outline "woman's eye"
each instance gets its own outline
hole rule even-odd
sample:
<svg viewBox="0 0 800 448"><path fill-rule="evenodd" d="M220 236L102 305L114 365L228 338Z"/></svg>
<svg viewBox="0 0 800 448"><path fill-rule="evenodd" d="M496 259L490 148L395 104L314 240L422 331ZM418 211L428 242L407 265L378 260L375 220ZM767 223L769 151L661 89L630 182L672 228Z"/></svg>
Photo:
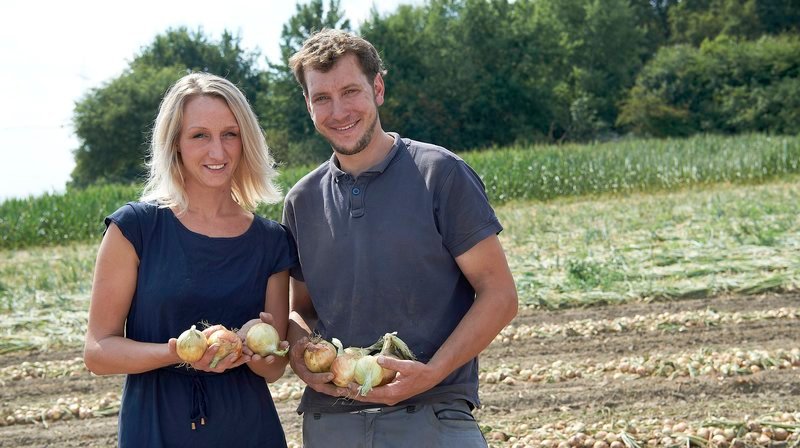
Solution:
<svg viewBox="0 0 800 448"><path fill-rule="evenodd" d="M202 133L197 133L199 134L195 134L191 137L194 138L202 138L206 135Z"/></svg>

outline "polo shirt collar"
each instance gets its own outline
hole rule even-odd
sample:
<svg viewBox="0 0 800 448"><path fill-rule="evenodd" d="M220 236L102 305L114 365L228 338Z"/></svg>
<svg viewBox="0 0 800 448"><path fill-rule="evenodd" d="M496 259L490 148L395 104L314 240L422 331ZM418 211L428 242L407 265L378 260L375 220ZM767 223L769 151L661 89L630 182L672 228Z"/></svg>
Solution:
<svg viewBox="0 0 800 448"><path fill-rule="evenodd" d="M370 174L380 174L384 172L386 168L390 165L397 155L401 147L405 147L405 144L398 134L393 132L388 132L394 139L394 143L390 151L382 161L361 173L361 175ZM336 179L349 175L340 169L340 165L335 153L333 153L329 162L329 170L331 175Z"/></svg>

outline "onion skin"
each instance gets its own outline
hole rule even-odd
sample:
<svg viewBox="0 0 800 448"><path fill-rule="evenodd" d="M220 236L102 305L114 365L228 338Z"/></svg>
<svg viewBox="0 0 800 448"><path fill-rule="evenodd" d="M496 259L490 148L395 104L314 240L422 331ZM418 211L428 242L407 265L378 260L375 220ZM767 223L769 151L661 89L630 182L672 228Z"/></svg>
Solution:
<svg viewBox="0 0 800 448"><path fill-rule="evenodd" d="M255 353L263 357L270 355L284 356L288 350L279 350L278 347L280 340L277 330L269 324L261 322L254 325L248 329L245 340L246 346Z"/></svg>
<svg viewBox="0 0 800 448"><path fill-rule="evenodd" d="M328 372L337 355L336 347L331 343L323 339L315 338L317 340L312 340L306 347L304 354L304 361L306 366L311 372L316 373Z"/></svg>
<svg viewBox="0 0 800 448"><path fill-rule="evenodd" d="M206 336L201 331L197 330L195 325L192 325L191 328L183 332L177 339L176 351L180 359L187 363L192 363L200 360L203 356L208 345Z"/></svg>
<svg viewBox="0 0 800 448"><path fill-rule="evenodd" d="M210 365L211 368L215 368L219 361L231 354L234 354L234 360L239 358L242 353L242 342L237 334L223 327L213 332L208 338L208 343L209 347L212 345L217 344L219 348Z"/></svg>

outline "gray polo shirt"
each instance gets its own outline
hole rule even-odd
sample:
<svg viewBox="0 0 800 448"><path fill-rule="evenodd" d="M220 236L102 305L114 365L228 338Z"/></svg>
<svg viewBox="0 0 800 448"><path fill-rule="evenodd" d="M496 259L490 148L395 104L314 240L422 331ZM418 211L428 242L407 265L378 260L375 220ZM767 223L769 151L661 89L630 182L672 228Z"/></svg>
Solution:
<svg viewBox="0 0 800 448"><path fill-rule="evenodd" d="M283 222L290 230L297 244L300 266L291 272L293 277L305 282L319 319L316 331L326 339L339 338L345 346L369 346L385 333L395 331L422 362L427 362L448 337L474 302L475 292L453 260L484 239L500 232L502 228L487 198L484 185L477 174L459 157L443 148L393 135L396 143L382 162L355 178L340 170L335 156L301 179L286 195ZM462 398L478 405L478 366L476 358L449 375L438 387L402 403L407 404ZM298 412L338 412L372 406L328 396L306 388Z"/></svg>

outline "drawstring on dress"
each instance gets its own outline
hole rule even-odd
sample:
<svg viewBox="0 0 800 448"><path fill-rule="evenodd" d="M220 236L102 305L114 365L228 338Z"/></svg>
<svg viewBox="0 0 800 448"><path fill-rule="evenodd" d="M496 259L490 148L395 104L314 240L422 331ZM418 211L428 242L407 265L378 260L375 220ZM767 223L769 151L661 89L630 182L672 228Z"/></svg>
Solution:
<svg viewBox="0 0 800 448"><path fill-rule="evenodd" d="M206 408L207 396L205 391L203 382L200 376L193 376L192 381L192 403L191 424L192 430L196 430L198 420L200 425L205 425L206 421Z"/></svg>

